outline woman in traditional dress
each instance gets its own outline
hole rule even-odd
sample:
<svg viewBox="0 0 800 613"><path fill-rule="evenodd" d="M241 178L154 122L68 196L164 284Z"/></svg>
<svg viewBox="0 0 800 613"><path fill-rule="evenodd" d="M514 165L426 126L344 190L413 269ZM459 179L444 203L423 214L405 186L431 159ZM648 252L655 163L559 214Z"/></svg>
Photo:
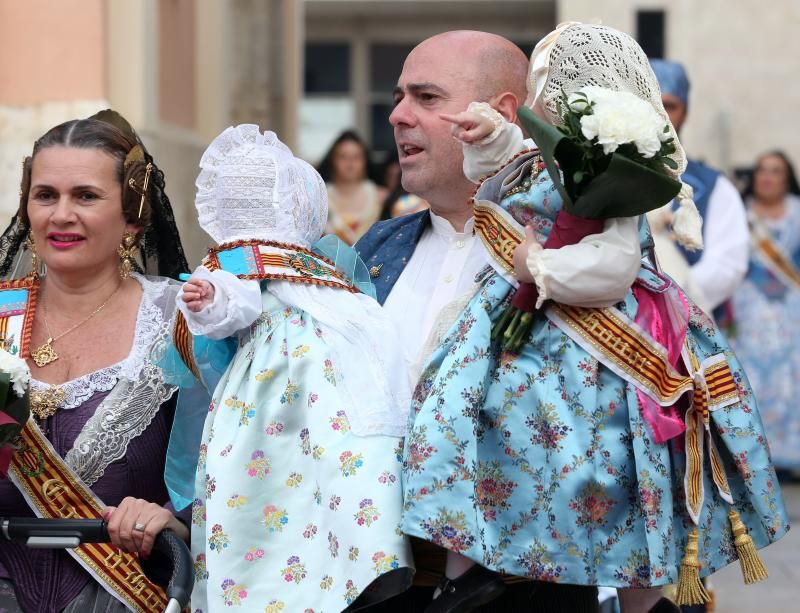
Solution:
<svg viewBox="0 0 800 613"><path fill-rule="evenodd" d="M791 163L782 152L765 153L757 160L752 178L745 192L751 231L751 254L748 272L742 285L731 300L732 343L745 368L759 403L759 408L768 436L772 458L777 468L792 471L800 470L800 414L795 407L800 390L800 353L796 350L800 342L800 189Z"/></svg>
<svg viewBox="0 0 800 613"><path fill-rule="evenodd" d="M353 245L381 216L383 203L387 195L387 190L373 182L369 176L369 152L365 144L354 131L345 131L336 139L319 166L319 172L326 184L329 204L328 224L325 232L335 234L348 245Z"/></svg>
<svg viewBox="0 0 800 613"><path fill-rule="evenodd" d="M114 544L147 558L155 536L166 527L188 540L188 528L172 513L163 479L164 462L172 418L175 387L164 382L161 370L150 359L151 350L170 333L179 284L166 278L188 269L161 173L128 123L112 111L104 111L88 119L70 121L54 127L35 142L31 156L24 159L19 211L0 240L0 275L12 279L1 284L3 346L27 359L32 375L30 394L32 415L8 467L8 480L0 480L0 516L105 517ZM73 550L32 549L9 543L0 546L0 609L10 611L83 613L157 609L164 596L143 579L135 556L122 556L108 545L86 546Z"/></svg>
<svg viewBox="0 0 800 613"><path fill-rule="evenodd" d="M712 321L669 280L641 259L637 218L612 219L578 243L553 250L542 247L563 207L561 197L536 150L523 152L486 179L475 194L476 229L490 254L494 272L482 277L476 295L445 333L424 368L413 399L411 426L405 443L403 531L448 549L447 575L427 612L468 611L500 594L503 585L492 571L552 582L619 587L623 612L676 611L655 587L676 582L681 603L701 603L709 599L699 579L739 557L748 582L766 577L755 550L781 537L789 526L751 390L738 362ZM668 121L647 57L632 38L608 27L573 23L562 25L538 44L530 60L529 107L553 126L561 123L561 99L589 84L634 94L651 104L667 125ZM529 335L518 354L504 353L492 339L492 329L504 313L518 279L536 283L540 298ZM677 149L673 157L679 172L686 161L673 129ZM495 114L498 135L504 130L502 117ZM501 146L498 160L510 159Z"/></svg>

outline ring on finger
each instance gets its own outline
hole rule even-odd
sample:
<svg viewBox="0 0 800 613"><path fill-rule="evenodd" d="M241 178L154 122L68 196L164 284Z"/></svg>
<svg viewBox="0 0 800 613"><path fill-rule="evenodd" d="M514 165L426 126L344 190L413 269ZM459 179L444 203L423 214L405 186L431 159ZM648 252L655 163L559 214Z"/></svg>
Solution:
<svg viewBox="0 0 800 613"><path fill-rule="evenodd" d="M136 522L133 527L133 531L140 532L144 532L145 530L145 524L141 523L142 522Z"/></svg>

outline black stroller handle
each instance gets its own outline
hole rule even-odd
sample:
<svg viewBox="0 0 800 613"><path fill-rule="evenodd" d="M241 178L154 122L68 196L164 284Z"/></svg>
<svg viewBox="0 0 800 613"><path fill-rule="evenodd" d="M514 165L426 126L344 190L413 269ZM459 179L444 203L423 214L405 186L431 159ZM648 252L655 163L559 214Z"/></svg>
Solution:
<svg viewBox="0 0 800 613"><path fill-rule="evenodd" d="M64 548L76 547L82 543L98 543L110 541L106 523L103 519L54 519L32 518L10 518L0 517L0 541L5 540L22 542L31 547ZM165 611L180 611L189 604L194 579L192 558L188 547L172 530L164 529L157 535L150 558L140 560L145 574L150 580L164 588L170 601ZM172 569L168 581L162 569L167 565Z"/></svg>

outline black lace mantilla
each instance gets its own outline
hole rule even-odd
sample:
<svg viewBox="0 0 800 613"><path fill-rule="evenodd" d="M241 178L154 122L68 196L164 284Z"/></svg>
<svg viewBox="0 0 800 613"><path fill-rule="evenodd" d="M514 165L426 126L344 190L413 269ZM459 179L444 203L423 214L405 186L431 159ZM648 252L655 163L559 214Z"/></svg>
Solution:
<svg viewBox="0 0 800 613"><path fill-rule="evenodd" d="M125 119L113 111L107 110L97 114L91 118L113 124L131 137L144 149L146 161L153 164L154 170L151 176L150 196L151 200L151 221L140 242L141 257L144 267L138 272L172 278L177 278L179 274L189 271L170 200L166 194L164 175L142 143ZM24 244L30 229L16 213L0 238L0 278L7 278L15 262L24 258ZM25 273L30 268L29 264L25 268Z"/></svg>

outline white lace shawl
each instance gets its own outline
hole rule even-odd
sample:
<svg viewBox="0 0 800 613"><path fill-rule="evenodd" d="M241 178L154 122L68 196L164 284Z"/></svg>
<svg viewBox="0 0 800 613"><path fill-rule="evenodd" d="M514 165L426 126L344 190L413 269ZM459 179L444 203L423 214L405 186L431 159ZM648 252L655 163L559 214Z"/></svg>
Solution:
<svg viewBox="0 0 800 613"><path fill-rule="evenodd" d="M143 290L131 349L127 357L119 362L56 386L66 393L59 410L73 410L97 393L111 390L85 425L65 458L68 463L88 485L92 485L102 474L109 464L123 457L130 441L143 432L152 421L161 405L173 394L176 388L165 383L160 369L150 361L150 354L154 344L168 336L175 311L175 298L180 287L177 282L166 279L133 274L134 278L141 284ZM34 379L31 382L31 391L42 392L54 386Z"/></svg>

